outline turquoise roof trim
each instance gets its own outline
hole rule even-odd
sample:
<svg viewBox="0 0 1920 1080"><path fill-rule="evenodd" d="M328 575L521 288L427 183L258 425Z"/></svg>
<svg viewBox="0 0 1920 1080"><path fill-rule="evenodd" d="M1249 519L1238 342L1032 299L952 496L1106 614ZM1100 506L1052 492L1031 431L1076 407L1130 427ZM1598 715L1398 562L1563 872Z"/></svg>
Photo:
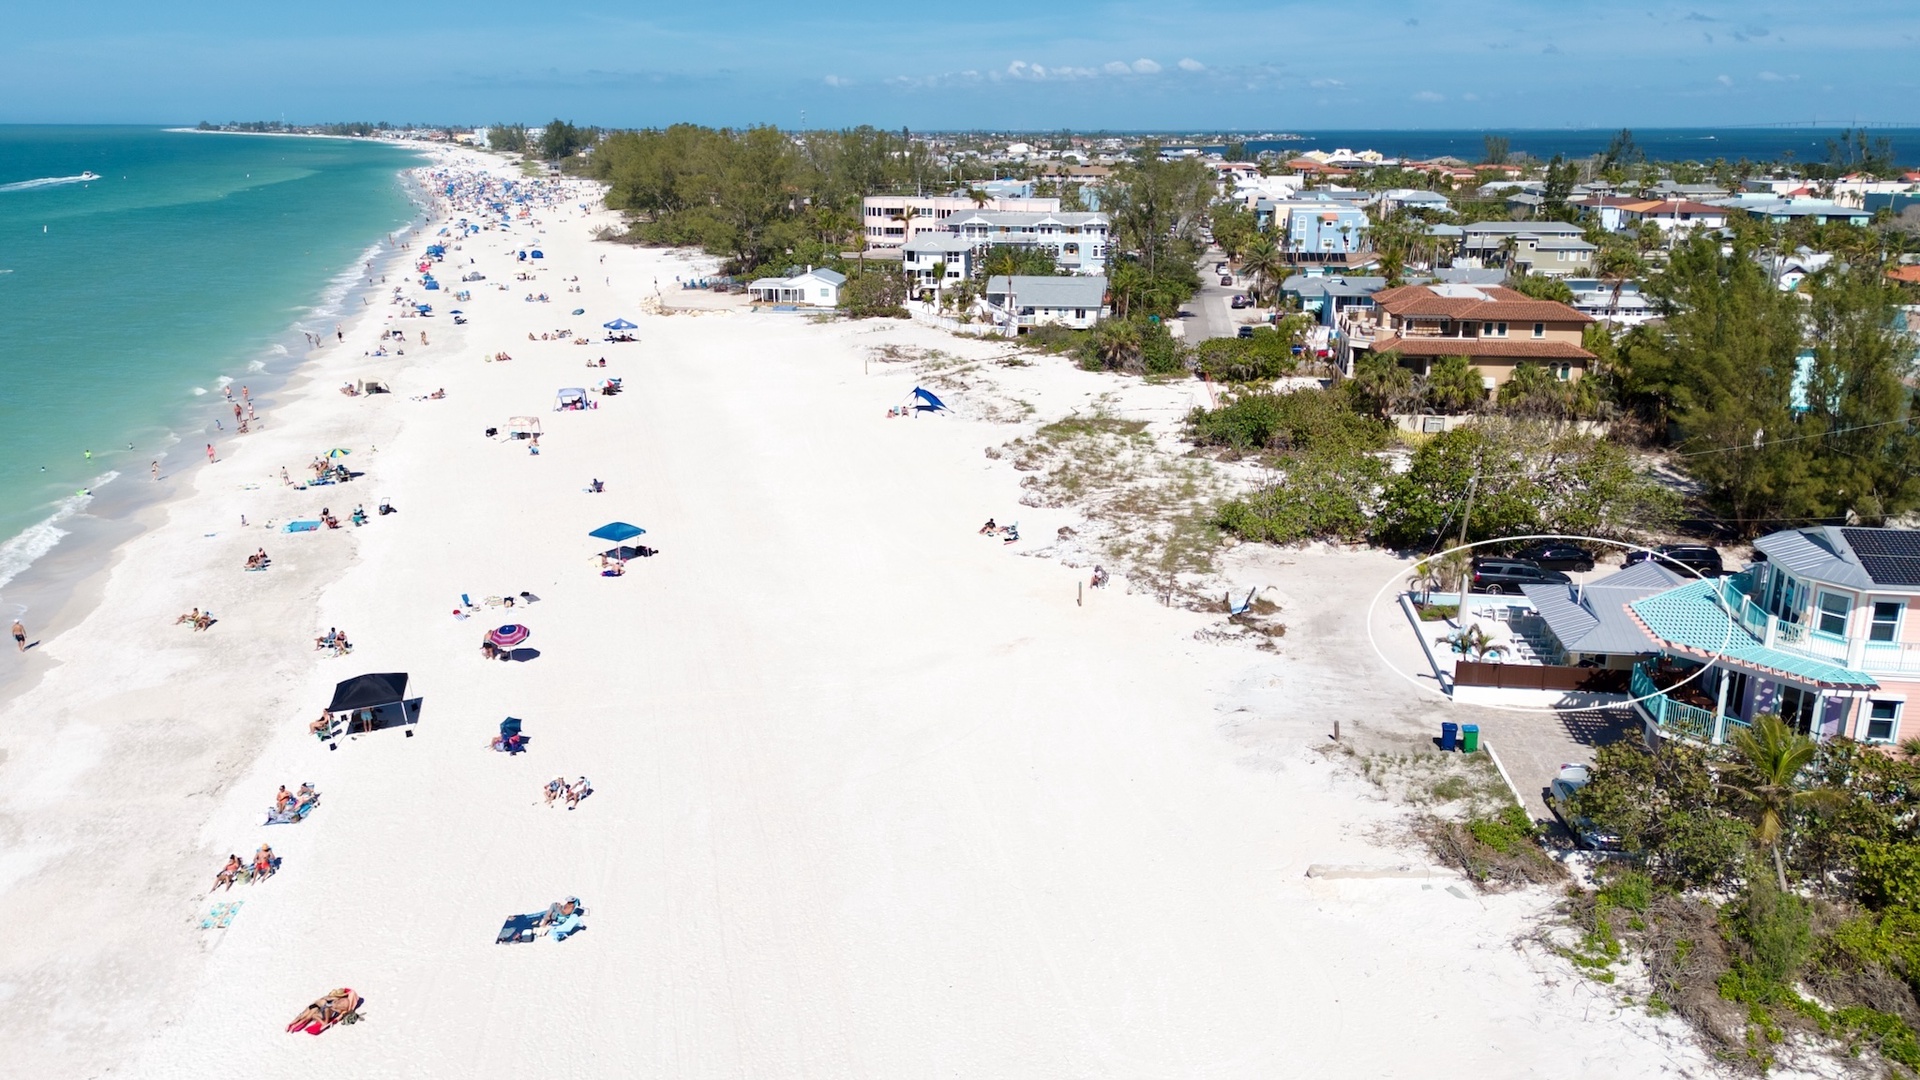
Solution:
<svg viewBox="0 0 1920 1080"><path fill-rule="evenodd" d="M1732 619L1713 597L1717 582L1703 579L1629 604L1629 609L1658 643L1706 659L1718 655L1734 663L1821 686L1875 689L1879 684L1870 676L1831 662L1766 646L1752 636L1743 626Z"/></svg>

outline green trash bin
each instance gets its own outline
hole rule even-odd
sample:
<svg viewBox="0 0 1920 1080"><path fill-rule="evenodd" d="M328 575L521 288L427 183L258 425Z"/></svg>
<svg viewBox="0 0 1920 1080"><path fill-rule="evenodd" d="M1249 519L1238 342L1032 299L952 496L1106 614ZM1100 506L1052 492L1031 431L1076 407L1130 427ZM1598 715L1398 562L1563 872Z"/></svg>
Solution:
<svg viewBox="0 0 1920 1080"><path fill-rule="evenodd" d="M1479 730L1477 724L1465 724L1461 730L1461 750L1465 753L1473 753L1477 751L1479 742Z"/></svg>

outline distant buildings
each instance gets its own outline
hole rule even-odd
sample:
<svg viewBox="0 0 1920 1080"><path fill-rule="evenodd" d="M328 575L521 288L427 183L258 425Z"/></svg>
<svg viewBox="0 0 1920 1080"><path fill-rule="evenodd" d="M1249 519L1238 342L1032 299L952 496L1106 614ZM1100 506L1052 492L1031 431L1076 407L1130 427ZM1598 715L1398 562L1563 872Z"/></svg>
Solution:
<svg viewBox="0 0 1920 1080"><path fill-rule="evenodd" d="M950 215L944 222L944 231L973 243L975 251L998 245L1044 250L1051 254L1060 268L1073 274L1091 274L1104 272L1109 245L1110 225L1108 216L1100 213L986 211L972 210Z"/></svg>
<svg viewBox="0 0 1920 1080"><path fill-rule="evenodd" d="M1019 212L1059 212L1061 200L1052 197L1038 198L1010 195L996 195L983 191L984 198L978 201L967 195L929 196L891 195L866 196L862 202L863 231L870 248L898 248L920 233L944 229L945 220L955 214L985 209Z"/></svg>

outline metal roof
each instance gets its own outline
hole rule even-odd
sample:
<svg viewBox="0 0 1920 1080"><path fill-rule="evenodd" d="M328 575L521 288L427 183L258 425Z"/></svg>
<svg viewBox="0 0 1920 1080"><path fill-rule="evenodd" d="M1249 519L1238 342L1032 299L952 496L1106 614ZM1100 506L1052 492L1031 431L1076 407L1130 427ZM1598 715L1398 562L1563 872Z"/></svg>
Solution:
<svg viewBox="0 0 1920 1080"><path fill-rule="evenodd" d="M1851 550L1837 531L1826 527L1778 531L1756 539L1752 546L1766 556L1770 563L1797 577L1852 589L1869 589L1875 584L1865 569L1854 560Z"/></svg>
<svg viewBox="0 0 1920 1080"><path fill-rule="evenodd" d="M1522 589L1566 651L1602 654L1636 654L1652 652L1657 647L1642 625L1627 612L1627 604L1678 585L1686 578L1653 562L1638 563L1586 585L1562 584L1522 585Z"/></svg>
<svg viewBox="0 0 1920 1080"><path fill-rule="evenodd" d="M1870 676L1835 663L1764 646L1732 619L1713 597L1719 584L1718 580L1699 580L1628 604L1628 608L1653 637L1671 650L1705 661L1719 657L1734 665L1757 670L1764 674L1827 687L1875 689L1879 684Z"/></svg>
<svg viewBox="0 0 1920 1080"><path fill-rule="evenodd" d="M1015 276L1010 280L1004 276L994 276L988 279L986 291L989 295L1004 295L1010 292L1020 307L1048 308L1100 309L1108 285L1105 276Z"/></svg>

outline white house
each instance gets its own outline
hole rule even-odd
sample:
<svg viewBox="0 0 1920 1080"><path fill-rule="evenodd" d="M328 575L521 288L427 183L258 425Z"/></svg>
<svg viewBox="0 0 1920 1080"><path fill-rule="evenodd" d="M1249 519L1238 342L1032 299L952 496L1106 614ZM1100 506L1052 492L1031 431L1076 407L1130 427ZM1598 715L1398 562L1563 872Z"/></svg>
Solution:
<svg viewBox="0 0 1920 1080"><path fill-rule="evenodd" d="M984 300L985 313L999 326L1011 326L1020 334L1036 326L1061 325L1077 329L1091 328L1103 315L1107 281L1104 276L994 276L988 279Z"/></svg>
<svg viewBox="0 0 1920 1080"><path fill-rule="evenodd" d="M1043 249L1050 253L1061 268L1074 273L1094 274L1103 272L1108 251L1110 225L1108 216L1100 213L1032 213L973 211L953 215L944 223L947 232L971 241L977 249L1000 245Z"/></svg>
<svg viewBox="0 0 1920 1080"><path fill-rule="evenodd" d="M935 267L944 267L944 275L938 280L941 288L949 288L972 275L974 269L976 241L945 232L921 234L908 241L903 250L903 272L907 277L911 292L917 296L936 288Z"/></svg>
<svg viewBox="0 0 1920 1080"><path fill-rule="evenodd" d="M827 269L817 269L810 266L803 271L790 270L787 277L757 279L748 288L756 302L827 307L836 307L846 279L843 274Z"/></svg>
<svg viewBox="0 0 1920 1080"><path fill-rule="evenodd" d="M917 235L945 230L947 219L956 214L984 209L1008 212L1058 212L1061 199L1054 197L1028 197L993 192L982 186L987 199L978 205L970 195L867 195L862 202L863 230L869 248L898 248Z"/></svg>

